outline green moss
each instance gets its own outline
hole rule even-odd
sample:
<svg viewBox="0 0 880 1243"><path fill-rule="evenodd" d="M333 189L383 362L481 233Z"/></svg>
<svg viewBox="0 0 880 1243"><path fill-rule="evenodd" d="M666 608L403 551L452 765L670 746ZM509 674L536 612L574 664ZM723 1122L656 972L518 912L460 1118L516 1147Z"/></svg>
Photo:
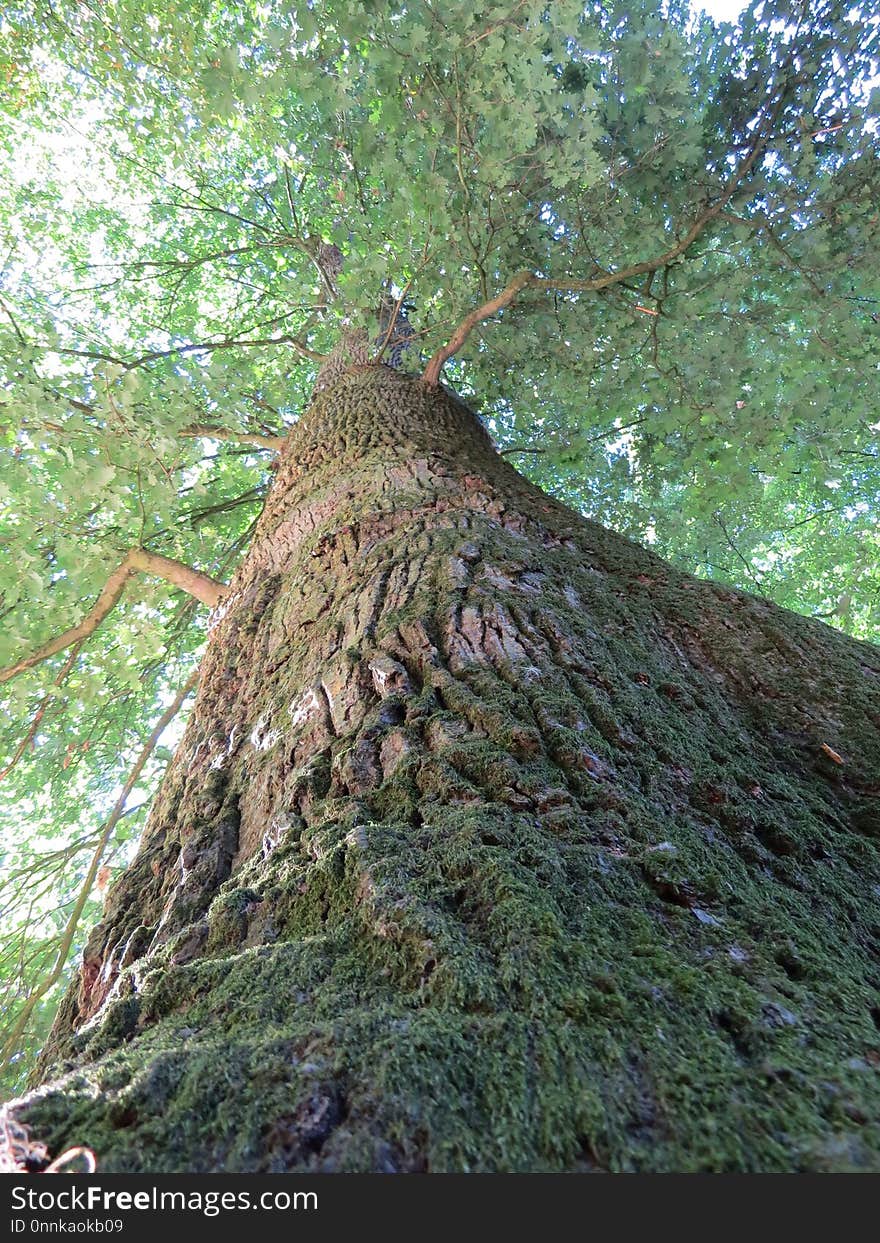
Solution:
<svg viewBox="0 0 880 1243"><path fill-rule="evenodd" d="M208 924L207 951L211 952L225 946L238 946L244 939L247 932L248 918L256 906L263 901L262 895L251 889L236 886L223 890L212 903L209 909L207 919Z"/></svg>

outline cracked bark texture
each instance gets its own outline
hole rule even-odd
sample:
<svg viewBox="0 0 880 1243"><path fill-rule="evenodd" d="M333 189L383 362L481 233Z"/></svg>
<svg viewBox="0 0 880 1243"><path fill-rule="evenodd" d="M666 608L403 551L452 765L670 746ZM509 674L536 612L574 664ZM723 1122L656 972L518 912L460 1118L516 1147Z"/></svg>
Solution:
<svg viewBox="0 0 880 1243"><path fill-rule="evenodd" d="M53 1154L74 1143L94 1148L102 1171L735 1171L880 1169L880 651L738 591L697 580L547 498L498 456L475 416L456 398L384 367L354 366L332 378L291 433L252 546L215 617L195 708L134 862L112 891L43 1056L40 1086L11 1110Z"/></svg>

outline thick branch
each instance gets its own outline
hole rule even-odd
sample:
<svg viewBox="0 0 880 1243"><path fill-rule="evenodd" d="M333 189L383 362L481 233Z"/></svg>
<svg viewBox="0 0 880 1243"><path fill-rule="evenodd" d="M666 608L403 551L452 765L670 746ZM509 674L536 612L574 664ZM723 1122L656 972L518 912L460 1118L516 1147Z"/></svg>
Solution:
<svg viewBox="0 0 880 1243"><path fill-rule="evenodd" d="M212 425L194 425L180 432L180 437L193 438L202 437L219 440L224 442L250 444L279 453L284 444L284 437L280 437L251 433L239 432Z"/></svg>
<svg viewBox="0 0 880 1243"><path fill-rule="evenodd" d="M128 579L138 570L172 583L211 608L215 607L226 593L226 586L210 577L180 562L137 547L129 551L121 563L109 576L94 606L80 623L50 640L31 654L0 672L0 684L5 682L72 645L83 641L89 637L118 603Z"/></svg>
<svg viewBox="0 0 880 1243"><path fill-rule="evenodd" d="M597 292L667 266L685 253L710 222L722 214L745 176L750 172L767 143L764 133L760 133L753 141L750 151L728 180L716 201L704 209L691 224L677 243L657 256L589 279L557 278L544 278L527 271L520 272L497 296L470 312L457 328L449 342L432 356L422 376L423 382L432 388L438 384L443 366L462 347L475 326L513 303L525 287L549 290L565 290L573 292ZM781 106L778 100L767 123L772 127Z"/></svg>
<svg viewBox="0 0 880 1243"><path fill-rule="evenodd" d="M207 575L190 567L183 563L156 553L137 548L130 551L127 556L133 569L164 579L188 593L210 608L216 607L227 591L226 585L221 583Z"/></svg>
<svg viewBox="0 0 880 1243"><path fill-rule="evenodd" d="M523 271L518 274L505 289L494 298L469 313L457 328L449 342L432 356L423 374L422 378L425 384L434 387L438 384L443 366L464 344L473 329L478 323L510 305L525 286L536 283L538 278L528 271Z"/></svg>

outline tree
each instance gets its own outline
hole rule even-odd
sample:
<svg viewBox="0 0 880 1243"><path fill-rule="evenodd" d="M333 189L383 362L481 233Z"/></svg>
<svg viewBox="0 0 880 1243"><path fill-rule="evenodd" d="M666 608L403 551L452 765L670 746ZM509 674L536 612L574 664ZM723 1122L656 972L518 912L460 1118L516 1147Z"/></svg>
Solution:
<svg viewBox="0 0 880 1243"><path fill-rule="evenodd" d="M867 636L876 610L875 272L875 127L866 118L878 23L853 5L753 6L733 28L650 5L342 6L155 7L139 4L62 5L20 17L11 30L8 171L18 250L4 294L10 564L5 599L11 720L8 772L48 853L23 842L15 872L29 908L13 947L32 998L19 1006L6 1053L19 1051L27 1018L44 1015L123 821L138 781L164 758L159 743L198 657L198 696L133 860L116 876L40 1058L40 1089L11 1106L12 1162L87 1143L106 1170L878 1169L880 656L863 640L771 604L769 593ZM61 126L86 133L92 164L81 199L55 154ZM56 912L38 889L71 859L75 883ZM705 579L720 557L762 596ZM37 774L63 753L48 812ZM16 162L19 126L46 164ZM132 750L139 755L120 795L117 776ZM214 610L206 621L168 582ZM677 567L620 532L656 542Z"/></svg>

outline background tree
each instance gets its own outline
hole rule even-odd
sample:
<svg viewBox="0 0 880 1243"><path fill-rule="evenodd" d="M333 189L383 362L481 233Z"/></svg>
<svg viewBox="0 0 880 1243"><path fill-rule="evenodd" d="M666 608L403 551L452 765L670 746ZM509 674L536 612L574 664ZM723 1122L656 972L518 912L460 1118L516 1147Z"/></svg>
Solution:
<svg viewBox="0 0 880 1243"><path fill-rule="evenodd" d="M6 848L12 884L6 904L11 1055L25 1050L24 1019L41 1040L83 918L131 850L155 774L170 755L153 726L165 724L204 647L206 616L250 543L284 436L308 402L320 367L328 390L340 335L372 362L395 361L433 387L442 375L476 406L500 451L561 500L656 548L701 577L719 577L869 637L877 611L876 270L876 126L868 119L878 37L876 16L856 5L752 5L736 27L695 20L683 6L500 4L475 12L465 6L305 5L46 5L9 17L2 33L8 84L3 145L7 252L2 285L4 480L3 656L8 700L3 785L16 815ZM644 859L654 890L713 928L691 879ZM703 815L727 801L724 781L707 779ZM842 754L818 734L811 744L834 775ZM746 1020L721 1008L743 1044ZM137 759L136 781L118 790Z"/></svg>

